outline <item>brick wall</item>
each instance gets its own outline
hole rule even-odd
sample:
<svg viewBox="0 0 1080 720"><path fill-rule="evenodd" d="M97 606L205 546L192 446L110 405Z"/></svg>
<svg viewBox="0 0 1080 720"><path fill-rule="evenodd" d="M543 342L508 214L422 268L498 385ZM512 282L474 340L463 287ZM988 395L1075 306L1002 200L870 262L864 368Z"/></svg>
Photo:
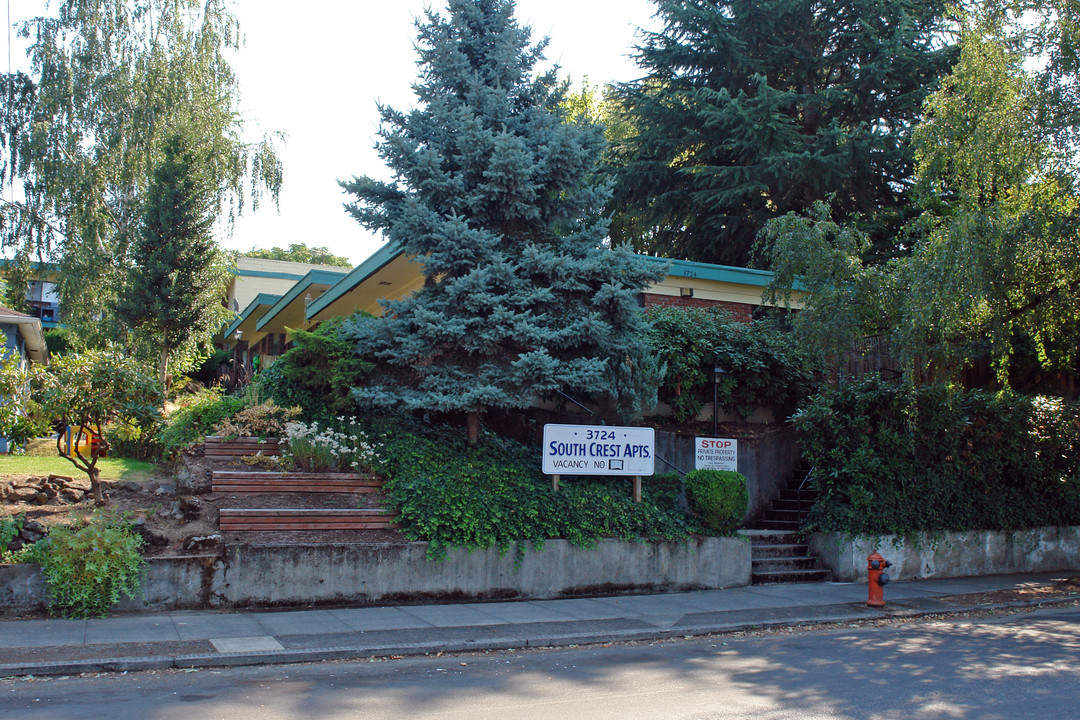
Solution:
<svg viewBox="0 0 1080 720"><path fill-rule="evenodd" d="M674 296L646 293L642 293L643 308L658 307L703 308L719 306L731 312L735 320L746 323L751 322L755 305L690 297Z"/></svg>

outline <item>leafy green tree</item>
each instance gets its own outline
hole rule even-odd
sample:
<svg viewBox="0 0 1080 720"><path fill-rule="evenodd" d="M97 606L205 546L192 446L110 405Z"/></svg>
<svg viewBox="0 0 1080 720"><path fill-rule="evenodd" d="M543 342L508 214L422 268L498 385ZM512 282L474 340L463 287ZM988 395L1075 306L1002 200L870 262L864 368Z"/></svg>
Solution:
<svg viewBox="0 0 1080 720"><path fill-rule="evenodd" d="M267 249L253 249L241 255L248 257L277 260L342 267L352 267L353 263L346 257L332 254L326 246L311 247L298 243L292 243L287 248L275 247Z"/></svg>
<svg viewBox="0 0 1080 720"><path fill-rule="evenodd" d="M131 252L132 260L123 297L119 298L117 308L120 318L147 335L151 344L157 348L159 380L167 390L170 358L177 357L180 371L190 369L197 359L197 345L207 342L226 320L229 312L222 306L221 299L228 275L225 259L212 235L215 189L206 172L206 158L185 133L174 133L167 136L161 163L156 167L148 190L143 224Z"/></svg>
<svg viewBox="0 0 1080 720"><path fill-rule="evenodd" d="M1026 62L1031 58L1016 34L1028 34L1029 27L1010 27L991 13L967 17L961 36L961 56L954 70L925 104L926 120L914 130L920 215L896 240L913 248L911 254L873 268L861 259L870 240L849 224L836 223L823 205L804 215L790 215L767 223L765 236L778 271L776 279L781 294L789 292L797 276L809 295L796 323L815 338L834 337L836 352L855 335L881 333L891 340L893 352L903 361L913 382L958 378L961 369L987 358L996 370L998 383L1008 385L1013 361L1029 345L1042 368L1076 371L1080 341L1080 256L1080 202L1074 144L1069 142L1073 102L1054 80Z"/></svg>
<svg viewBox="0 0 1080 720"><path fill-rule="evenodd" d="M761 234L761 246L774 267L773 281L764 294L768 301L790 307L795 298L795 287L799 288L800 310L789 317L799 343L818 358L826 368L838 368L848 356L858 339L865 336L892 335L898 323L905 292L901 260L873 264L864 260L870 249L871 239L856 227L835 221L830 206L820 200L802 213L790 213L767 222Z"/></svg>
<svg viewBox="0 0 1080 720"><path fill-rule="evenodd" d="M676 422L694 421L703 407L714 399L713 368L722 367L724 375L715 389L719 406L745 418L761 407L770 408L778 419L787 417L801 400L816 390L820 368L815 357L794 340L790 332L772 319L762 319L747 323L735 321L730 313L719 308L691 309L661 307L648 309L645 314L649 324L646 340L651 350L667 368L660 390L660 398L670 406Z"/></svg>
<svg viewBox="0 0 1080 720"><path fill-rule="evenodd" d="M106 502L102 489L97 461L108 454L109 445L106 425L111 422L123 424L134 432L150 430L157 421L163 401L160 388L153 375L144 371L130 354L116 346L54 357L48 366L33 366L34 375L30 397L33 411L41 420L58 432L56 443L58 453L88 476L96 504L101 505ZM74 441L68 449L65 440L68 427L75 438L84 435L92 439L88 453L84 453Z"/></svg>
<svg viewBox="0 0 1080 720"><path fill-rule="evenodd" d="M236 82L226 56L239 47L239 29L224 0L62 0L54 17L39 17L25 24L20 32L30 40L31 76L5 76L2 163L6 179L21 181L22 198L2 202L2 245L23 262L38 258L59 262L59 292L67 324L82 330L84 339L114 339L124 333L109 312L126 276L132 246L138 237L146 194L169 133L185 127L198 131L193 139L206 154L206 170L219 208L227 208L230 216L259 201L265 190L276 199L282 173L270 139L252 143L244 140Z"/></svg>
<svg viewBox="0 0 1080 720"><path fill-rule="evenodd" d="M30 401L31 371L17 353L5 349L6 336L0 331L0 436L17 445L37 436L44 428L34 411Z"/></svg>
<svg viewBox="0 0 1080 720"><path fill-rule="evenodd" d="M892 251L892 236L904 219L912 182L913 158L909 132L921 113L921 105L956 56L944 39L945 2L917 0L843 0L821 4L802 0L657 0L657 13L664 23L662 31L646 33L636 58L647 77L619 88L620 115L633 131L614 144L608 159L617 182L609 208L616 217L613 227L640 250L665 256L736 265L748 265L755 239L766 220L831 197L838 217L856 222L885 251Z"/></svg>
<svg viewBox="0 0 1080 720"><path fill-rule="evenodd" d="M361 224L384 233L390 242L420 261L425 285L408 299L384 303L384 317L347 324L354 341L382 362L373 382L355 393L363 404L466 413L470 440L476 441L480 414L487 408L526 407L535 396L565 392L591 397L613 415L655 402L655 362L642 348L636 294L660 273L625 247L606 247L607 222L599 216L608 190L589 181L604 143L601 127L586 120L570 121L565 108L565 86L550 72L533 76L545 44L531 45L529 30L516 23L510 0L450 0L446 17L430 12L418 23L420 64L416 109L405 113L383 106L379 150L396 176L390 183L359 177L342 185L358 199L349 209Z"/></svg>
<svg viewBox="0 0 1080 720"><path fill-rule="evenodd" d="M929 234L912 259L910 302L902 330L906 347L923 347L924 363L956 368L972 360L974 348L985 349L1005 384L1018 337L1030 338L1043 365L1055 369L1074 367L1078 359L1080 284L1080 194L1072 156L1076 148L1058 144L1058 126L1044 121L1054 116L1057 99L1024 67L1025 55L1011 51L998 28L975 21L963 34L961 62L927 103L928 120L915 131L919 179L927 197Z"/></svg>

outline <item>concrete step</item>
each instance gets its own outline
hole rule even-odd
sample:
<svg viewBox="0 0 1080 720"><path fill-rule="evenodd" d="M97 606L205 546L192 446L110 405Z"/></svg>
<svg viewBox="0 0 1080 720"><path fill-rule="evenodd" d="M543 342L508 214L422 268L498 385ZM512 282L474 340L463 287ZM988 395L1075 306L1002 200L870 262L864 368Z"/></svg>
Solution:
<svg viewBox="0 0 1080 720"><path fill-rule="evenodd" d="M761 584L784 583L825 582L831 580L831 571L824 569L817 569L813 570L788 570L757 572L751 572L751 584L756 585Z"/></svg>
<svg viewBox="0 0 1080 720"><path fill-rule="evenodd" d="M767 544L798 544L799 540L796 533L781 530L757 528L745 528L739 530L738 534L748 537L751 541L752 545Z"/></svg>
<svg viewBox="0 0 1080 720"><path fill-rule="evenodd" d="M778 491L777 500L784 500L800 502L806 502L813 504L816 500L819 494L818 492L810 489L805 489L801 490L795 489L782 489Z"/></svg>
<svg viewBox="0 0 1080 720"><path fill-rule="evenodd" d="M798 543L754 543L752 546L752 558L756 561L757 559L774 558L787 558L809 556L809 549L806 544Z"/></svg>
<svg viewBox="0 0 1080 720"><path fill-rule="evenodd" d="M794 557L779 557L753 558L751 568L752 574L780 571L804 571L820 569L818 563L818 558L807 555Z"/></svg>
<svg viewBox="0 0 1080 720"><path fill-rule="evenodd" d="M793 511L797 511L807 513L811 510L814 504L813 500L777 499L771 505L769 509Z"/></svg>
<svg viewBox="0 0 1080 720"><path fill-rule="evenodd" d="M763 529L786 531L791 533L795 533L800 529L801 523L799 520L763 520L757 524Z"/></svg>
<svg viewBox="0 0 1080 720"><path fill-rule="evenodd" d="M763 519L767 521L791 521L800 522L807 514L797 509L792 510L788 509L778 509L774 507L767 510L763 513Z"/></svg>

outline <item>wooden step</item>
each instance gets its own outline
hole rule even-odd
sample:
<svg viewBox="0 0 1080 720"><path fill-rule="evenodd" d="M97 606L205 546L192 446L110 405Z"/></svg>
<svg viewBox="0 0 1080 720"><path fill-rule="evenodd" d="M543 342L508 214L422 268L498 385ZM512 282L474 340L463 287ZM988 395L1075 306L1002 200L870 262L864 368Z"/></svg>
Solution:
<svg viewBox="0 0 1080 720"><path fill-rule="evenodd" d="M357 473L325 473L242 471L216 471L212 472L212 491L218 493L250 494L255 493L367 493L380 491L384 481L374 475Z"/></svg>
<svg viewBox="0 0 1080 720"><path fill-rule="evenodd" d="M220 436L206 436L204 440L204 456L213 459L223 459L257 455L268 456L276 456L280 455L279 443L278 438L265 438L241 437L227 439Z"/></svg>
<svg viewBox="0 0 1080 720"><path fill-rule="evenodd" d="M219 511L219 529L224 532L291 530L346 530L369 529L396 529L401 526L396 522L397 513L386 514L382 509L234 509L224 508Z"/></svg>

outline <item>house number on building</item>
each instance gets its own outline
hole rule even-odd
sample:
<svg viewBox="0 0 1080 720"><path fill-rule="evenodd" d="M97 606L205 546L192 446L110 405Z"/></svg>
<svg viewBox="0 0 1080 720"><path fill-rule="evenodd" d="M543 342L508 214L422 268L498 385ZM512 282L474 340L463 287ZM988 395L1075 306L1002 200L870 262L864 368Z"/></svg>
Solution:
<svg viewBox="0 0 1080 720"><path fill-rule="evenodd" d="M648 476L654 474L655 431L651 428L592 426L549 424L544 427L542 470L547 475L603 475Z"/></svg>

